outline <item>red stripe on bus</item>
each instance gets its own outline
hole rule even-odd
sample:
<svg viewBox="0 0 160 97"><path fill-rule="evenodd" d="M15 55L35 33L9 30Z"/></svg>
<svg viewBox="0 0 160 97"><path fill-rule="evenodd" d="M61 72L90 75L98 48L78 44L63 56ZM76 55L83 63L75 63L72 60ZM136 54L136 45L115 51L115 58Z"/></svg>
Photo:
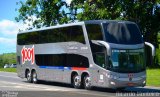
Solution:
<svg viewBox="0 0 160 97"><path fill-rule="evenodd" d="M72 70L87 70L87 68L77 67L72 67Z"/></svg>

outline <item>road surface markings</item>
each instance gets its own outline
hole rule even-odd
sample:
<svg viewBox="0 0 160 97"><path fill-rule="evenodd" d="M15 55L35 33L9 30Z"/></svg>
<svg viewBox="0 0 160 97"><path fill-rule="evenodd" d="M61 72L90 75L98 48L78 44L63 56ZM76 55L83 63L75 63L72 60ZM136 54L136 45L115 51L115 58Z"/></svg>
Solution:
<svg viewBox="0 0 160 97"><path fill-rule="evenodd" d="M0 75L2 77L13 78L19 79L18 78L20 77L14 76L12 76Z"/></svg>
<svg viewBox="0 0 160 97"><path fill-rule="evenodd" d="M90 92L86 92L87 90L74 89L73 87L73 89L71 88L72 89L68 88L56 87L55 86L51 87L47 87L42 85L38 85L37 87L37 84L30 84L30 85L26 83L24 84L19 83L15 83L4 81L0 81L0 87L5 88L9 89L8 88L10 89L8 90L12 90L12 88L15 89L17 89L17 91L24 91L28 90L39 91L61 91L73 94L77 94L88 95L99 96L104 97L108 96L106 97L116 97L114 96L103 94L98 94ZM26 90L23 90L24 89Z"/></svg>
<svg viewBox="0 0 160 97"><path fill-rule="evenodd" d="M51 91L76 91L76 89L71 89L59 87L54 86L54 87L49 86L47 87L43 85L33 84L24 83L26 84L18 83L16 83L4 81L0 81L0 82L4 87L4 84L13 88L14 87L15 88L19 87L23 89L24 88L25 89L32 88L38 90ZM11 87L11 85L12 85L12 86ZM0 87L1 87L1 86L0 85Z"/></svg>
<svg viewBox="0 0 160 97"><path fill-rule="evenodd" d="M14 74L16 75L18 73L12 72L8 72L0 71L0 73L3 73Z"/></svg>
<svg viewBox="0 0 160 97"><path fill-rule="evenodd" d="M17 89L17 91L34 90L32 91L61 91L73 94L77 94L88 95L98 96L107 97L105 96L110 97L116 97L114 96L108 95L99 93L97 94L98 93L89 92L85 92L88 90L83 90L79 89L69 88L54 86L47 86L40 84L36 84L26 83L22 84L24 83L18 83L6 81L0 81L0 87L4 88L2 87L12 90L12 88L15 89ZM15 75L17 74L15 73L12 74L16 74L12 76L0 75L1 77L14 78L18 79L20 78Z"/></svg>

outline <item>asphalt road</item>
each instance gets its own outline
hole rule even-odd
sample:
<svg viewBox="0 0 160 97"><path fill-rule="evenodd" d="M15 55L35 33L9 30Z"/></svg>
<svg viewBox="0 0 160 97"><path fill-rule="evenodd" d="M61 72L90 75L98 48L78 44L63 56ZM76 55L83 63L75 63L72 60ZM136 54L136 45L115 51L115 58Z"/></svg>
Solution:
<svg viewBox="0 0 160 97"><path fill-rule="evenodd" d="M113 89L99 88L93 88L92 90L76 89L72 88L70 85L66 84L51 82L42 82L39 84L37 84L27 83L25 79L18 78L16 73L0 72L0 97L113 97L118 96L116 97L139 96L147 97L145 96L159 97L160 95L160 88L158 87L147 87L141 88L143 87L135 88L128 88L122 91L117 91Z"/></svg>

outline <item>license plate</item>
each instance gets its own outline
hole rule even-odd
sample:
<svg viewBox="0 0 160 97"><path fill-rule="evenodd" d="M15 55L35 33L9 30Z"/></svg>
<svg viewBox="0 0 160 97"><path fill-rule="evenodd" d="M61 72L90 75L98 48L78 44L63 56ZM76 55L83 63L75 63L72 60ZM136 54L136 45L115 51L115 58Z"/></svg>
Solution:
<svg viewBox="0 0 160 97"><path fill-rule="evenodd" d="M129 83L126 85L130 86L134 86L136 84L132 83Z"/></svg>

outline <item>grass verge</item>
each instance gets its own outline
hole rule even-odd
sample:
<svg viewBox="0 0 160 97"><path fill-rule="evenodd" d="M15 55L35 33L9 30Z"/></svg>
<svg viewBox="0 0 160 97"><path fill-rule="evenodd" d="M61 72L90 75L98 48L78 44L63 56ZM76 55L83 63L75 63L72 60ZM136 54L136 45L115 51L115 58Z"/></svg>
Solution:
<svg viewBox="0 0 160 97"><path fill-rule="evenodd" d="M15 72L16 74L16 68L0 68L0 71L9 72Z"/></svg>
<svg viewBox="0 0 160 97"><path fill-rule="evenodd" d="M147 69L147 86L155 86L160 87L160 69Z"/></svg>

